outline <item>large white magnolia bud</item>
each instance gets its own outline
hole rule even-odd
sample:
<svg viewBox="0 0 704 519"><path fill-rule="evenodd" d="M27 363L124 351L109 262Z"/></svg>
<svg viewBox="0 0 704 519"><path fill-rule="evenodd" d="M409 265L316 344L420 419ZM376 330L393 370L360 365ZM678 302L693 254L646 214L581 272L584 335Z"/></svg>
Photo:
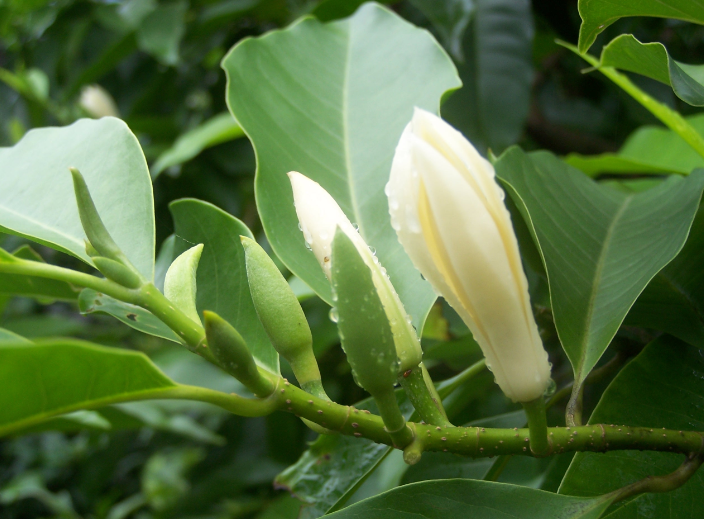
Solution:
<svg viewBox="0 0 704 519"><path fill-rule="evenodd" d="M82 88L79 101L79 105L89 114L95 118L99 118L109 116L120 117L119 112L115 102L111 95L105 89L98 85L89 85Z"/></svg>
<svg viewBox="0 0 704 519"><path fill-rule="evenodd" d="M527 283L509 213L504 204L504 193L496 183L494 169L460 133L438 117L421 109L416 109L413 118L404 130L394 156L387 192L392 224L404 248L422 274L458 313L470 329L483 352L498 384L506 395L516 402L528 402L540 397L549 384L550 366L531 309Z"/></svg>
<svg viewBox="0 0 704 519"><path fill-rule="evenodd" d="M331 278L331 249L336 230L339 227L349 237L372 272L372 278L392 329L397 353L400 362L399 371L415 368L422 361L422 352L417 335L403 306L384 269L359 233L330 194L316 182L297 172L289 172L289 177L292 185L295 208L306 243L311 249L328 279Z"/></svg>

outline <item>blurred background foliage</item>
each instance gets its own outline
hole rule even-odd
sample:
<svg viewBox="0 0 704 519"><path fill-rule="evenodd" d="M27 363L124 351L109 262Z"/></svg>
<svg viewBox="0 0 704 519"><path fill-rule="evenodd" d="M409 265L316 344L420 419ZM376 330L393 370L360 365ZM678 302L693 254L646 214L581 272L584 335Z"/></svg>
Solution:
<svg viewBox="0 0 704 519"><path fill-rule="evenodd" d="M362 2L347 0L0 0L0 146L12 146L31 128L66 124L105 109L117 112L138 136L153 173L158 244L174 231L167 204L183 196L207 200L243 220L264 243L253 196L254 152L225 106L225 76L218 64L236 42L288 24L306 13L327 21L350 15ZM293 416L279 413L259 420L234 417L206 404L162 402L116 406L97 412L79 412L54 421L32 434L0 441L0 516L8 519L41 517L74 518L294 518L300 503L271 485L275 476L299 458L315 435ZM576 43L580 21L575 0L405 0L384 2L407 20L432 32L455 61L465 86L445 100L443 115L483 151L498 154L512 144L567 153L593 154L616 151L638 126L657 123L648 112L598 74L583 73L584 62L554 42L556 38ZM72 336L146 352L174 380L234 392L238 383L196 357L155 338L139 334L105 315L78 315L74 294L59 293L55 302L0 294L0 327L26 337ZM436 381L451 376L481 357L462 322L445 306L437 302L424 331L425 359ZM349 405L365 397L354 384L324 303L300 287L301 298L312 328L324 382L332 399ZM442 477L482 477L487 462L429 455L409 471L394 452L355 492L350 503L405 482ZM662 41L675 59L696 64L704 49L704 27L671 20L626 17L606 29L591 52L625 31L644 41ZM450 398L446 406L456 424L516 411L494 386L488 371ZM570 459L564 456L545 460L511 460L499 479L554 491ZM539 322L548 349L559 350L539 261L531 261L530 240L521 239ZM676 98L669 87L639 76L632 79L652 96L688 115L695 109ZM609 355L629 356L651 337L642 328L624 328ZM96 108L85 88L98 83L115 104ZM46 261L83 268L67 256L39 247ZM571 371L567 362L553 366L558 387L570 381ZM0 234L2 247L12 251L25 244L24 240ZM587 410L604 386L609 377L586 392ZM503 416L503 426L521 425L522 414ZM518 220L519 238L528 236Z"/></svg>

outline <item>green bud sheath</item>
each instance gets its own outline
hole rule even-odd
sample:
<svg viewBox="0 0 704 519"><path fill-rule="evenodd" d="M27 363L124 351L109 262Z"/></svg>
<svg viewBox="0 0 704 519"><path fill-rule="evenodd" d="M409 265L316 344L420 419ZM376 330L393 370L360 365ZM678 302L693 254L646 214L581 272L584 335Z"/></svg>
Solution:
<svg viewBox="0 0 704 519"><path fill-rule="evenodd" d="M203 248L203 244L199 244L184 252L173 261L166 274L164 284L164 295L170 301L188 317L195 322L199 324L201 323L196 306L197 286L197 269Z"/></svg>
<svg viewBox="0 0 704 519"><path fill-rule="evenodd" d="M266 397L274 391L274 384L261 374L244 340L234 327L215 313L208 311L204 311L203 315L208 346L216 360L223 369L238 380L258 397Z"/></svg>
<svg viewBox="0 0 704 519"><path fill-rule="evenodd" d="M18 259L8 252L0 247L0 262L13 262L13 263L18 261Z"/></svg>
<svg viewBox="0 0 704 519"><path fill-rule="evenodd" d="M84 178L77 168L69 168L72 175L75 195L82 225L91 244L101 255L119 261L123 256L123 254L109 233L101 219L90 194L89 190Z"/></svg>
<svg viewBox="0 0 704 519"><path fill-rule="evenodd" d="M100 256L100 254L92 245L89 240L84 240L85 242L85 250L87 255L92 258Z"/></svg>
<svg viewBox="0 0 704 519"><path fill-rule="evenodd" d="M98 256L93 258L93 261L97 269L107 278L127 288L134 289L139 288L142 284L141 278L132 270L121 263L108 258Z"/></svg>
<svg viewBox="0 0 704 519"><path fill-rule="evenodd" d="M77 168L69 168L72 175L74 190L81 222L91 247L85 249L89 256L93 256L92 252L95 251L99 255L118 262L132 270L135 275L139 277L141 285L145 281L114 241L101 219L93 201L84 178Z"/></svg>
<svg viewBox="0 0 704 519"><path fill-rule="evenodd" d="M304 390L321 398L328 399L322 386L319 370L312 346L312 335L304 313L298 300L285 279L267 253L253 240L244 236L240 236L244 248L247 273L252 299L259 318L276 351L289 362L299 383Z"/></svg>
<svg viewBox="0 0 704 519"><path fill-rule="evenodd" d="M372 279L372 272L349 237L338 228L332 246L331 273L334 301L338 318L338 327L342 345L351 367L356 382L374 397L387 430L397 446L404 447L411 442L413 435L406 425L397 403L394 390L398 368L398 361L392 329Z"/></svg>

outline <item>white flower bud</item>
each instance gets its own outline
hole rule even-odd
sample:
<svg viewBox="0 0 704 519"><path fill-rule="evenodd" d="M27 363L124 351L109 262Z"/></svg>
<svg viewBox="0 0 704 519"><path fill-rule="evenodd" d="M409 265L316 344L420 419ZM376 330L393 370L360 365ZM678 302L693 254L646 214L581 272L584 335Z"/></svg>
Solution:
<svg viewBox="0 0 704 519"><path fill-rule="evenodd" d="M528 402L540 397L549 384L550 366L531 309L527 283L509 214L503 202L504 194L496 182L494 169L461 134L438 117L421 109L416 109L412 120L405 129L396 150L387 189L392 224L402 245L422 274L458 313L470 329L483 352L499 386L508 397L517 402Z"/></svg>
<svg viewBox="0 0 704 519"><path fill-rule="evenodd" d="M289 172L289 177L292 185L295 208L306 243L311 249L328 279L331 279L331 252L332 244L337 226L349 237L372 272L372 278L390 323L394 337L397 354L400 362L399 371L415 368L422 361L422 352L417 335L403 306L385 271L362 237L330 194L316 182L297 172Z"/></svg>
<svg viewBox="0 0 704 519"><path fill-rule="evenodd" d="M89 85L82 88L79 101L79 105L90 115L95 118L99 118L107 116L119 117L119 112L114 100L110 94L99 85Z"/></svg>

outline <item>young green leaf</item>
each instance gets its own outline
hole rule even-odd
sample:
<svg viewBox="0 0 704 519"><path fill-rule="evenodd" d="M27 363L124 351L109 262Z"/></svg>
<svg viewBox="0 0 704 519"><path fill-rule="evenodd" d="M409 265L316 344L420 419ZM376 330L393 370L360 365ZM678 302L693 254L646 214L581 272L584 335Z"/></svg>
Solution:
<svg viewBox="0 0 704 519"><path fill-rule="evenodd" d="M662 43L642 43L629 33L617 37L604 47L601 54L601 66L608 66L636 73L654 79L670 86L678 97L687 103L694 106L704 106L704 65L691 65L675 61Z"/></svg>
<svg viewBox="0 0 704 519"><path fill-rule="evenodd" d="M192 320L197 323L201 322L196 306L197 286L197 272L199 263L203 249L203 244L199 244L184 252L175 259L169 268L166 274L164 284L164 293L167 299L168 299L187 316Z"/></svg>

